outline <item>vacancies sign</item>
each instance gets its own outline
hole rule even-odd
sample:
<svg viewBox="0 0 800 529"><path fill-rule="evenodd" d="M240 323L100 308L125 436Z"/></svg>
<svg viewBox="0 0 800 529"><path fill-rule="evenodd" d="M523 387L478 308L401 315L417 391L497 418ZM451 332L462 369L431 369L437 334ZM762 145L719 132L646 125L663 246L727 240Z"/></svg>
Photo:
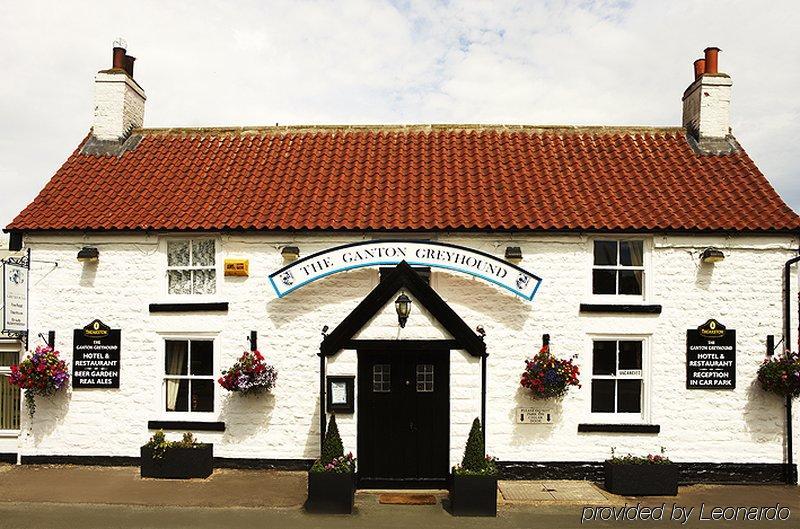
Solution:
<svg viewBox="0 0 800 529"><path fill-rule="evenodd" d="M404 261L410 265L446 269L471 275L499 286L527 300L532 300L541 282L541 278L517 266L489 254L468 248L444 243L421 241L395 241L384 240L358 243L335 247L301 259L271 274L269 278L274 290L279 298L305 285L329 275L357 268L394 265Z"/></svg>
<svg viewBox="0 0 800 529"><path fill-rule="evenodd" d="M686 385L687 389L734 389L736 385L736 330L728 329L716 320L711 319L696 329L687 329L687 374Z"/></svg>
<svg viewBox="0 0 800 529"><path fill-rule="evenodd" d="M121 338L119 329L112 329L97 319L82 329L74 329L73 354L73 377L72 384L74 389L103 388L119 388L120 374L120 346Z"/></svg>

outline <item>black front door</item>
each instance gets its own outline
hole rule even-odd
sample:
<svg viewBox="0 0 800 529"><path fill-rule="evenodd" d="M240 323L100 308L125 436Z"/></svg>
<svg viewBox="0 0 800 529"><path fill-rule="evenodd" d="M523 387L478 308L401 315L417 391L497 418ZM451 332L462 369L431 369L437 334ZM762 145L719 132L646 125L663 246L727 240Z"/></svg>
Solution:
<svg viewBox="0 0 800 529"><path fill-rule="evenodd" d="M364 487L385 487L442 486L447 478L449 469L449 351L415 351L411 350L375 351L358 351L358 469L360 485Z"/></svg>

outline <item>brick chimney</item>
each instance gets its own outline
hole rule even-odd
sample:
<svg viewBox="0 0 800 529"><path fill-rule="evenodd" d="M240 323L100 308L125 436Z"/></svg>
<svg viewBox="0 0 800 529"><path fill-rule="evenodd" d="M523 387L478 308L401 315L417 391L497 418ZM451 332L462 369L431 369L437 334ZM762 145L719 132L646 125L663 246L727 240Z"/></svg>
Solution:
<svg viewBox="0 0 800 529"><path fill-rule="evenodd" d="M704 57L693 62L693 71L695 78L683 94L683 126L700 146L723 143L730 135L730 121L731 79L727 74L718 72L718 58L719 48L709 47L704 50Z"/></svg>
<svg viewBox="0 0 800 529"><path fill-rule="evenodd" d="M120 141L125 139L133 128L137 128L143 126L144 108L146 97L144 91L133 78L133 66L135 58L127 54L125 40L117 39L114 43L112 55L112 68L98 72L95 78L94 96L95 100L94 119L92 133L97 140L108 141Z"/></svg>

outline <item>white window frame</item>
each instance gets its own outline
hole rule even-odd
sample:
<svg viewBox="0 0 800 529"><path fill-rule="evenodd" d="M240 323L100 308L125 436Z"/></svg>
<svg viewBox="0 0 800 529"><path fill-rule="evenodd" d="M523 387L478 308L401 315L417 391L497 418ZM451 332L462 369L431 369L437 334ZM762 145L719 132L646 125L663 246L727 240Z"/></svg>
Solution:
<svg viewBox="0 0 800 529"><path fill-rule="evenodd" d="M0 343L0 352L9 353L17 352L17 362L21 361L22 347L20 343L15 341L9 343ZM17 438L20 434L21 429L0 429L0 438ZM5 377L11 373L10 366L0 366L0 376ZM20 417L20 428L22 421L22 402L24 397L22 389L20 392L20 409L18 410ZM6 345L11 345L11 347L6 347Z"/></svg>
<svg viewBox="0 0 800 529"><path fill-rule="evenodd" d="M587 368L585 372L589 380L583 387L587 389L586 422L597 424L650 424L651 416L651 335L645 334L591 334L587 335L586 346ZM593 375L593 368L594 361L593 354L593 345L595 341L642 341L642 377L628 376ZM594 378L619 380L632 379L642 379L641 412L637 413L618 412L610 413L592 412L592 404L591 383ZM618 345L617 347L617 370L618 368Z"/></svg>
<svg viewBox="0 0 800 529"><path fill-rule="evenodd" d="M218 332L194 332L192 333L160 333L160 338L158 342L160 346L159 365L157 373L159 386L157 406L158 416L164 420L178 420L215 421L219 416L221 403L220 396L221 386L216 382L220 375ZM171 411L166 411L166 379L212 379L214 386L214 397L213 404L214 408L213 412ZM212 375L189 376L191 350L187 359L187 375L166 375L166 341L191 341L207 341L212 342Z"/></svg>
<svg viewBox="0 0 800 529"><path fill-rule="evenodd" d="M161 289L163 299L166 299L172 302L179 301L206 302L218 300L220 294L221 278L224 272L224 265L221 261L222 256L221 247L221 241L219 236L214 234L200 234L168 236L162 237L160 244L162 279ZM192 241L200 240L203 239L210 239L214 241L215 248L214 255L214 267L178 266L169 266L168 257L168 242L172 242L189 241L191 246ZM202 269L215 270L215 292L212 294L173 294L169 293L169 283L168 270L195 270Z"/></svg>
<svg viewBox="0 0 800 529"><path fill-rule="evenodd" d="M622 234L614 236L605 236L589 237L588 242L588 277L586 295L592 303L605 304L644 304L651 301L651 294L652 268L651 264L652 244L652 237ZM642 295L616 294L593 294L593 271L596 269L619 270L641 270L643 274ZM594 265L594 246L596 241L643 241L643 266L604 265Z"/></svg>

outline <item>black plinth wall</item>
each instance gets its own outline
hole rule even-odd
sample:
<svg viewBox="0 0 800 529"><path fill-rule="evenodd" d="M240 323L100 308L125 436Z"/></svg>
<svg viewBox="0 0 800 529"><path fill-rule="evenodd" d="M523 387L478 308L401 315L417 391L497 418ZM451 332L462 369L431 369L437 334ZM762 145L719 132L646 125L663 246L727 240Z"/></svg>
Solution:
<svg viewBox="0 0 800 529"><path fill-rule="evenodd" d="M678 481L678 467L673 464L659 464L655 465L649 464L640 465L632 464L614 464L606 462L604 467L605 477L605 489L615 494L627 496L642 496L655 495L659 496L672 495L677 495Z"/></svg>
<svg viewBox="0 0 800 529"><path fill-rule="evenodd" d="M162 457L155 458L153 449L143 446L140 451L141 477L174 479L205 478L213 473L213 444L201 444L193 448L171 448L166 450Z"/></svg>

